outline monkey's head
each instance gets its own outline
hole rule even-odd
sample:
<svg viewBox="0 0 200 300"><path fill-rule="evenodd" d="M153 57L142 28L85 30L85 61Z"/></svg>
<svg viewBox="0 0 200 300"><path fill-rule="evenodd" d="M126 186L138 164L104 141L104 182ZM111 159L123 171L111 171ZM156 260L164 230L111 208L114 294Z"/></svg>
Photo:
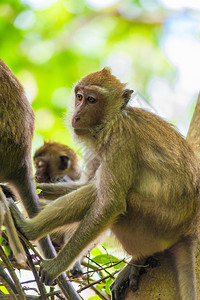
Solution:
<svg viewBox="0 0 200 300"><path fill-rule="evenodd" d="M120 113L126 106L133 92L133 90L126 89L126 84L122 83L113 75L111 73L110 69L105 68L100 71L90 74L82 78L76 85L74 90L75 96L75 109L74 114L72 120L72 127L74 128L74 132L78 135L86 135L96 128L108 121L117 113Z"/></svg>
<svg viewBox="0 0 200 300"><path fill-rule="evenodd" d="M80 179L81 172L78 165L78 158L74 150L67 146L66 145L54 142L44 142L44 145L38 149L35 153L34 158L34 163L36 170L35 177L36 183L44 183L60 181L75 180Z"/></svg>

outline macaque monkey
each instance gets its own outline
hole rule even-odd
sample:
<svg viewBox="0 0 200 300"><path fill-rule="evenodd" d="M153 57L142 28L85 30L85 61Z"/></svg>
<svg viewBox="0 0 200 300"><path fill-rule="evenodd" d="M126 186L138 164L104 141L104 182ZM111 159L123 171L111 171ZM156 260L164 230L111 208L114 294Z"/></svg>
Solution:
<svg viewBox="0 0 200 300"><path fill-rule="evenodd" d="M40 268L40 275L43 282L48 285L64 270L69 269L71 265L90 243L109 227L125 250L133 257L130 263L120 273L111 286L112 300L124 300L126 288L137 289L135 280L138 270L134 264L143 264L145 258L162 251L169 249L173 254L176 270L178 286L181 300L196 300L194 258L197 217L199 210L199 180L200 168L195 156L187 141L169 124L157 116L145 110L128 106L128 102L133 91L127 88L105 67L103 70L85 76L77 83L74 89L75 99L75 108L72 120L72 126L76 137L93 156L100 157L101 161L93 179L87 184L65 196L59 198L48 205L37 215L31 219L25 219L15 207L14 203L9 204L18 227L31 240L37 239L53 231L59 227L76 222L81 223L71 238L54 259L42 261Z"/></svg>
<svg viewBox="0 0 200 300"><path fill-rule="evenodd" d="M45 183L60 182L74 181L79 180L81 175L81 171L78 164L78 157L74 150L66 145L54 142L44 142L44 145L37 150L34 155L34 163L36 170L35 177L36 183Z"/></svg>
<svg viewBox="0 0 200 300"><path fill-rule="evenodd" d="M98 168L101 162L101 158L96 155L94 158L92 153L88 151L88 153L84 155L84 164L83 169L81 172L77 170L78 174L82 174L81 175L78 179L79 175L77 176L77 180L71 181L73 180L67 180L66 176L64 181L62 181L62 176L60 179L59 175L60 171L55 171L60 168L57 167L57 165L54 169L54 173L56 173L56 176L57 180L50 179L51 184L47 182L49 181L37 181L37 176L36 177L36 181L40 184L36 187L42 190L39 195L40 199L40 204L46 204L50 200L54 200L61 196L65 195L72 191L76 190L90 182L94 178L96 171ZM35 164L36 170L36 176L39 172L41 173L39 167L38 169L38 164ZM49 151L50 153L50 149L48 149ZM43 162L42 165L43 167Z"/></svg>
<svg viewBox="0 0 200 300"><path fill-rule="evenodd" d="M31 154L31 146L34 129L34 114L30 104L25 95L23 87L15 76L5 63L0 58L0 115L1 113L0 122L0 182L8 182L11 186L13 185L18 193L30 218L34 216L39 212L39 204L33 176ZM50 242L49 238L45 238L40 241L41 246L47 257L54 257L55 251Z"/></svg>
<svg viewBox="0 0 200 300"><path fill-rule="evenodd" d="M53 183L57 182L62 183L70 183L75 185L77 180L79 180L81 176L81 170L78 161L78 157L75 151L71 148L64 144L59 143L55 142L47 142L45 141L43 146L36 150L33 158L36 170L35 175L35 179L37 183ZM78 223L68 228L60 229L52 234L51 235L51 239L56 250L60 250L63 245L68 241L77 228ZM75 276L82 274L82 270L79 259L74 265L72 270L70 270L71 274ZM50 199L39 199L40 207L44 207L50 202L51 196Z"/></svg>
<svg viewBox="0 0 200 300"><path fill-rule="evenodd" d="M45 205L50 200L54 200L60 196L64 195L75 189L84 183L80 179L83 174L78 161L78 157L74 150L66 145L54 142L44 142L44 145L37 150L34 155L34 163L36 170L35 179L38 184L37 189L43 189L39 196L40 198L40 205ZM47 199L46 201L43 199Z"/></svg>

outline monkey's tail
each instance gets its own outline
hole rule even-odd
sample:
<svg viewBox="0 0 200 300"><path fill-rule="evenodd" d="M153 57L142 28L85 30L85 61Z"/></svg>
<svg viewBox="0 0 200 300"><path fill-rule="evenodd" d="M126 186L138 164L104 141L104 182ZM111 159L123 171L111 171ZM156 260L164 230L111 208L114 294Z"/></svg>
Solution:
<svg viewBox="0 0 200 300"><path fill-rule="evenodd" d="M14 222L9 209L6 198L3 192L1 186L0 189L0 207L1 223L0 225L4 224L6 228L9 242L9 244L18 263L22 264L26 262L26 255L19 238L15 227Z"/></svg>

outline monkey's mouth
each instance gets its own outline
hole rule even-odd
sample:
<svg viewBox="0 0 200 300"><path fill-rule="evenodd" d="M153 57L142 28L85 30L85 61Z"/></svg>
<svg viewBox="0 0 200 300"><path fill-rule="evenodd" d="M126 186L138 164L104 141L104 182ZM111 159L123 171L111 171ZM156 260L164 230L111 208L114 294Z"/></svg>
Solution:
<svg viewBox="0 0 200 300"><path fill-rule="evenodd" d="M88 129L84 129L74 128L74 130L75 134L80 135L85 135L89 133L89 130Z"/></svg>

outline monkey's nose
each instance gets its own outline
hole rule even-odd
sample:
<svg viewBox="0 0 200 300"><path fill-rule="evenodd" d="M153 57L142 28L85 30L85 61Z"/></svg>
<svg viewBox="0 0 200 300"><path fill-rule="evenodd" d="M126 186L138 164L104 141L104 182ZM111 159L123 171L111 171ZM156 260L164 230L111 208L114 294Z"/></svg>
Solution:
<svg viewBox="0 0 200 300"><path fill-rule="evenodd" d="M76 127L78 122L80 121L80 117L76 116L72 119L72 126L75 127Z"/></svg>

